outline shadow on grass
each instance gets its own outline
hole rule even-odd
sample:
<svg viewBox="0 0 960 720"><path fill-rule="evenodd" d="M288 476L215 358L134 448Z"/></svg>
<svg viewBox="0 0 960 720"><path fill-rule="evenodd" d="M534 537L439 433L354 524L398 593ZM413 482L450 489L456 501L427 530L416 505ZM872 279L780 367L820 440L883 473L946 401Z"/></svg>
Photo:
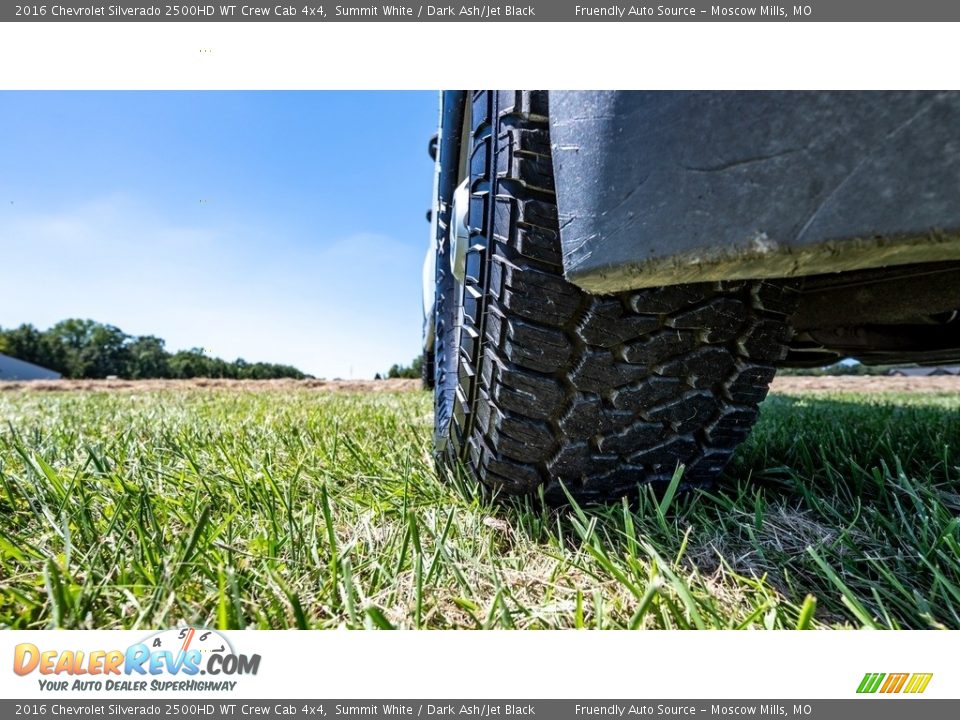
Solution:
<svg viewBox="0 0 960 720"><path fill-rule="evenodd" d="M628 505L559 508L551 519L530 520L545 511L530 503L514 504L509 511L513 526L527 529L530 539L542 542L559 534L575 547L591 540L582 529L592 523L592 535L602 537L608 561L627 573L638 546L646 548L647 561L669 562L693 584L715 587L720 576L733 583L762 581L797 609L811 596L816 599L819 623L898 628L960 627L960 414L957 397L847 399L775 396L765 401L760 421L715 488L682 493L665 509L661 497L645 490Z"/></svg>

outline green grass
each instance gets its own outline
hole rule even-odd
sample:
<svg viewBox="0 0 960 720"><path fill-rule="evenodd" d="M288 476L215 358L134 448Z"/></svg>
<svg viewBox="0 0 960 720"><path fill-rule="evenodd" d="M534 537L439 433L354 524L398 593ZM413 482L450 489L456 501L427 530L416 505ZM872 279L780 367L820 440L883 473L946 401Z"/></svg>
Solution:
<svg viewBox="0 0 960 720"><path fill-rule="evenodd" d="M351 395L300 391L245 392L201 389L146 393L3 393L0 401L0 566L0 627L145 628L188 622L221 628L352 627L496 628L820 628L825 627L960 628L960 397L952 395L771 397L757 428L728 470L724 487L711 493L643 495L632 505L552 510L533 502L496 503L481 497L468 482L438 479L430 460L431 402L425 393Z"/></svg>

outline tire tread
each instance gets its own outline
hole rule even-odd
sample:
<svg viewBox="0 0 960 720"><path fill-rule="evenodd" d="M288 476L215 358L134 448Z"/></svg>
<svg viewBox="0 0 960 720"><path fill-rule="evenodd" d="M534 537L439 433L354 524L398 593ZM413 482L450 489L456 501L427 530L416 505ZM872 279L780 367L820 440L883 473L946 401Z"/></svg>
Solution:
<svg viewBox="0 0 960 720"><path fill-rule="evenodd" d="M686 464L685 487L714 481L752 425L790 333L787 320L796 303L797 288L789 282L767 281L689 284L600 296L586 294L564 279L550 153L546 92L482 91L472 95L474 141L469 225L475 232L470 252L479 271L466 280L460 321L464 337L478 339L477 352L460 352L461 371L444 455L448 461L463 462L484 485L509 493L536 493L542 486L549 500L565 500L561 482L578 501L605 501L635 490L639 484L667 482L678 463Z"/></svg>

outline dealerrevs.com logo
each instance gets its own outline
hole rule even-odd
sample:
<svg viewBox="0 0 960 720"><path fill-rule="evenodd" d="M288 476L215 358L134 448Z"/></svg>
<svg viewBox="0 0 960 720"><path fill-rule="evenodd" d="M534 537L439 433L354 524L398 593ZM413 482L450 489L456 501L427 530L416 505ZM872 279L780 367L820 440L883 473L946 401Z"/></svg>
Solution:
<svg viewBox="0 0 960 720"><path fill-rule="evenodd" d="M857 689L857 694L872 694L876 693L887 694L919 694L924 692L933 677L932 673L868 673L864 675Z"/></svg>
<svg viewBox="0 0 960 720"><path fill-rule="evenodd" d="M262 657L258 654L248 655L236 653L230 642L223 634L204 628L184 627L160 632L122 650L102 650L42 649L31 643L22 643L15 646L13 670L18 676L28 676L37 672L40 690L53 691L117 691L121 692L164 691L233 691L238 683L233 677L257 675Z"/></svg>

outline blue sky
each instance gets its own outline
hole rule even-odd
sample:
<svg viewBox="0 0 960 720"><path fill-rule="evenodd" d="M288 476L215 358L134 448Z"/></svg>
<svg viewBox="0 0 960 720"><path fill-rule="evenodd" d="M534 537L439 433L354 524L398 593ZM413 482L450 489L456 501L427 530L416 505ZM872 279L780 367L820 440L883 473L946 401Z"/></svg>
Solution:
<svg viewBox="0 0 960 720"><path fill-rule="evenodd" d="M152 334L165 338L169 351L199 346L222 358L290 363L319 377L371 377L396 362L408 362L419 352L421 325L420 276L429 231L425 216L432 188L432 164L425 149L436 124L436 94L427 92L0 92L0 327L29 322L43 329L66 317L90 318L118 326L131 335Z"/></svg>

